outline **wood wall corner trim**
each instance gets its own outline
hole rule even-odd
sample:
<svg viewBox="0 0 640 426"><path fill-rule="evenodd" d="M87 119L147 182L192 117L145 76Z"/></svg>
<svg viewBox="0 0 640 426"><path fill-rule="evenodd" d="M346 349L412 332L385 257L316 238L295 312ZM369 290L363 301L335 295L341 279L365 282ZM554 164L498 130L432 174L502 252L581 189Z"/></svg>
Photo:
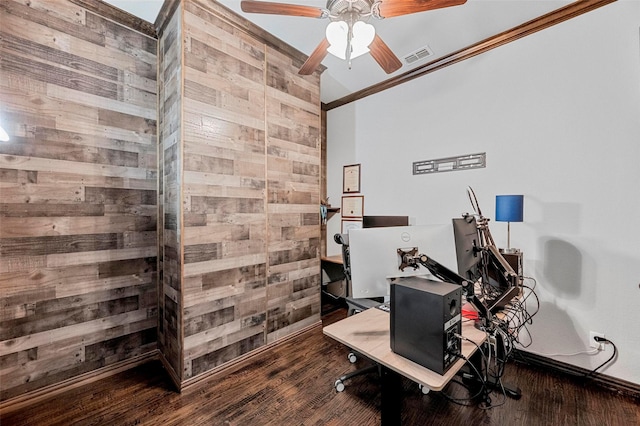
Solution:
<svg viewBox="0 0 640 426"><path fill-rule="evenodd" d="M251 36L260 42L300 62L300 66L307 60L308 56L260 27L219 3L215 1L191 0L202 8L213 14L219 18ZM180 3L180 0L166 0L156 22L156 27L159 33L162 28L164 21L172 14L171 9L176 7L175 3ZM325 66L321 65L316 69L315 73L319 75L326 70Z"/></svg>
<svg viewBox="0 0 640 426"><path fill-rule="evenodd" d="M70 2L82 7L104 17L126 26L129 28L154 38L157 38L156 32L153 24L131 14L116 7L99 0L69 0Z"/></svg>
<svg viewBox="0 0 640 426"><path fill-rule="evenodd" d="M166 26L181 2L181 0L165 0L158 15L154 24L155 30L159 38L164 31Z"/></svg>
<svg viewBox="0 0 640 426"><path fill-rule="evenodd" d="M158 350L158 359L159 359L172 382L178 392L181 392L183 386L178 375L175 371L162 352Z"/></svg>

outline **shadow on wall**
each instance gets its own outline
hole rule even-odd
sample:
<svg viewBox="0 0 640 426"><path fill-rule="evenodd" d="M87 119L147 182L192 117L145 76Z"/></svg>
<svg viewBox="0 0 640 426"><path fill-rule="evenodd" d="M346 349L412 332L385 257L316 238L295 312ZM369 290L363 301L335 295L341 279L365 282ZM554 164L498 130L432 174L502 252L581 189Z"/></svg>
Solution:
<svg viewBox="0 0 640 426"><path fill-rule="evenodd" d="M540 233L539 244L541 256L540 262L541 282L544 283L545 290L562 299L579 301L581 308L592 308L595 304L596 280L596 270L595 260L589 253L590 249L588 245L577 246L565 239L557 238L558 232L581 241L585 241L580 228L581 206L575 203L540 203L542 221L535 225ZM544 233L552 234L545 237Z"/></svg>
<svg viewBox="0 0 640 426"><path fill-rule="evenodd" d="M539 310L533 320L533 324L527 328L533 337L527 336L526 332L520 334L520 340L525 346L531 339L533 340L531 352L538 353L542 355L563 352L575 352L585 349L587 341L580 336L576 329L573 321L566 311L560 308L552 302L541 302ZM560 360L567 361L567 359L559 358ZM529 348L523 348L525 352Z"/></svg>
<svg viewBox="0 0 640 426"><path fill-rule="evenodd" d="M574 299L581 295L581 290L583 263L583 257L581 252L574 246L566 241L555 239L546 239L543 244L544 262L543 260L544 275L548 284L552 286L556 293L561 296Z"/></svg>
<svg viewBox="0 0 640 426"><path fill-rule="evenodd" d="M589 335L578 331L573 321L564 309L551 302L542 302L538 314L534 317L532 325L528 328L534 340L530 348L520 348L526 352L531 352L590 370L608 358L610 352L599 352L579 354L575 354L576 352L593 350L588 346ZM521 332L520 337L521 342L526 345L530 337ZM610 366L605 366L599 372L605 371ZM558 354L574 354L570 356L556 355Z"/></svg>
<svg viewBox="0 0 640 426"><path fill-rule="evenodd" d="M542 237L540 240L543 258L541 265L545 290L562 299L569 300L578 300L582 308L593 308L595 303L596 279L595 273L596 269L595 260L570 242L556 238Z"/></svg>

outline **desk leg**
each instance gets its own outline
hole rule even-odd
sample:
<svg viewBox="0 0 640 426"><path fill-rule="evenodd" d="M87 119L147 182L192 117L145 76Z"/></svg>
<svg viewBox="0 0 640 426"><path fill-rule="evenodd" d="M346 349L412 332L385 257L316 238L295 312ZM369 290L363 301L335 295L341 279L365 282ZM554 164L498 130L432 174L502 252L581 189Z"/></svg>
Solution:
<svg viewBox="0 0 640 426"><path fill-rule="evenodd" d="M381 392L381 422L382 426L399 425L401 424L401 404L402 378L400 374L381 365L381 377L382 381Z"/></svg>
<svg viewBox="0 0 640 426"><path fill-rule="evenodd" d="M488 378L486 382L486 388L484 393L482 396L482 402L487 403L490 401L490 395L491 391L496 391L500 393L504 392L506 396L516 399L520 399L522 395L521 389L517 386L509 383L499 382L499 379ZM476 351L471 357L470 361L481 374L486 368L481 355L479 351ZM473 395L477 393L481 385L477 377L474 376L472 385L471 394ZM499 354L500 357L504 357L506 354Z"/></svg>

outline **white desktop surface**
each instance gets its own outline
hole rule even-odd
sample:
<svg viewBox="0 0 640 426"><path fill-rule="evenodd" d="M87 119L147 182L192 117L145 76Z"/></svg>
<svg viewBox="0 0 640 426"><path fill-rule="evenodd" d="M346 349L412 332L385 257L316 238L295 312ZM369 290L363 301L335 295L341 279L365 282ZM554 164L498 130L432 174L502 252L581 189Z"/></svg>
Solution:
<svg viewBox="0 0 640 426"><path fill-rule="evenodd" d="M372 360L434 391L441 391L446 385L464 365L466 361L459 359L443 376L393 352L390 346L390 314L376 308L372 308L351 316L323 328L324 334L342 343ZM462 330L462 335L480 345L486 338L486 333L474 327L473 321L465 321L463 317ZM469 358L477 348L473 343L462 340L462 355Z"/></svg>

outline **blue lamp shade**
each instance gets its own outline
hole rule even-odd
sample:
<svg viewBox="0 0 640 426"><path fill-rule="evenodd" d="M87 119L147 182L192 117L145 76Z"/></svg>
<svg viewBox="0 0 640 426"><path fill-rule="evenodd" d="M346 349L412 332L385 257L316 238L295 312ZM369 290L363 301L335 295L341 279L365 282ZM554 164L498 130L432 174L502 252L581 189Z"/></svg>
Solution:
<svg viewBox="0 0 640 426"><path fill-rule="evenodd" d="M496 197L495 220L503 222L523 222L523 195L497 195Z"/></svg>

